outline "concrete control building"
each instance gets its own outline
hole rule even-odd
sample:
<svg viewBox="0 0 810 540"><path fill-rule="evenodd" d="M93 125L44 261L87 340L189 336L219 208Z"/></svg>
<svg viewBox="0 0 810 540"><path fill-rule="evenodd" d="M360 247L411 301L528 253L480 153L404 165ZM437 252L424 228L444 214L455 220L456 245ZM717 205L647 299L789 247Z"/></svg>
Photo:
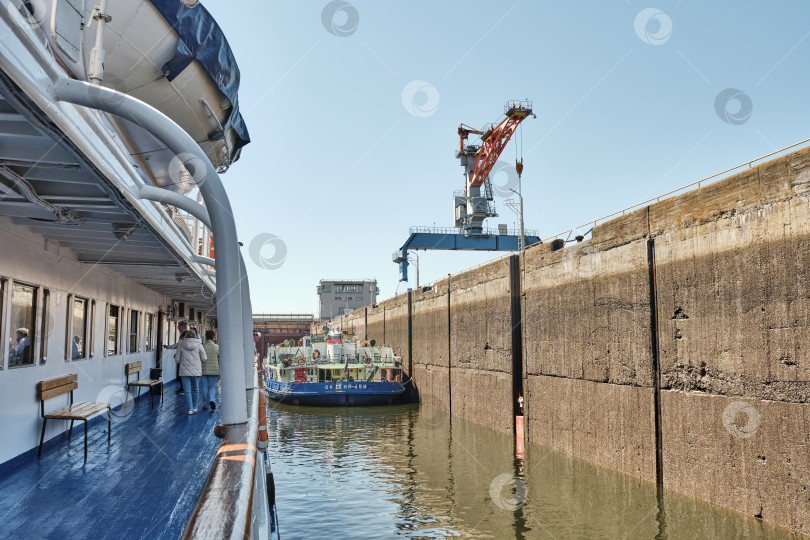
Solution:
<svg viewBox="0 0 810 540"><path fill-rule="evenodd" d="M377 297L379 290L376 280L359 280L351 281L321 280L316 290L319 297L319 314L321 319L328 319L354 310L364 306L376 304Z"/></svg>

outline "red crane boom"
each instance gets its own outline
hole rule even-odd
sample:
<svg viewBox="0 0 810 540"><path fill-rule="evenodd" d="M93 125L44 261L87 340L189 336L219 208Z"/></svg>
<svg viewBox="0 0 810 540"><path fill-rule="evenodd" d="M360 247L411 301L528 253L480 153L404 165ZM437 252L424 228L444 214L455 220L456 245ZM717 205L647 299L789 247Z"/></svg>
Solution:
<svg viewBox="0 0 810 540"><path fill-rule="evenodd" d="M505 113L506 117L496 126L490 125L489 129L483 132L472 129L462 123L458 129L461 140L461 152L464 153L464 141L470 133L480 134L482 142L481 148L477 152L477 159L475 168L470 178L469 185L473 187L481 186L488 176L503 150L521 122L531 115L533 116L531 106L518 102L508 103Z"/></svg>

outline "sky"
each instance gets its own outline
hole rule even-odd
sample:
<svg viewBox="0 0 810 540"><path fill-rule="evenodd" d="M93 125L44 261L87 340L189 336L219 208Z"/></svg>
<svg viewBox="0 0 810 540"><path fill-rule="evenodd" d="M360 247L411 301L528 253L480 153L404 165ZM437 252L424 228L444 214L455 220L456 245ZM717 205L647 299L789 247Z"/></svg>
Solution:
<svg viewBox="0 0 810 540"><path fill-rule="evenodd" d="M464 2L325 0L204 0L204 4L224 30L241 69L240 106L252 139L237 163L223 176L246 255L254 313L318 313L317 283L322 279L377 279L383 300L416 285L415 264L409 266L409 283L401 283L391 255L407 240L411 226L452 227L452 193L465 185L456 154L460 122L476 127L500 120L507 100L530 99L537 118L527 119L502 154L503 169L491 178L497 195L514 185L513 161L522 154L525 226L545 239L810 137L810 102L807 98L810 43L810 2L662 1L652 4L636 0ZM503 255L498 252L419 251L420 286ZM516 215L496 196L497 217L487 220L488 227L519 225Z"/></svg>

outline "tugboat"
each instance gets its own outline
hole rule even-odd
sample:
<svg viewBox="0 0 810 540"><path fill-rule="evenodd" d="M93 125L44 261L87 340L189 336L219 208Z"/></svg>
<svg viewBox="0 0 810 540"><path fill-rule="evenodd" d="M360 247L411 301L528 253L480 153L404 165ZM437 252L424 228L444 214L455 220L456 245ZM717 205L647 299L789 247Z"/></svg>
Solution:
<svg viewBox="0 0 810 540"><path fill-rule="evenodd" d="M267 395L273 400L296 405L339 406L392 404L404 391L401 357L395 356L393 349L387 346L377 346L375 340L359 341L353 336L336 331L327 331L324 335L304 336L297 345L292 339L269 350L265 363L265 383Z"/></svg>

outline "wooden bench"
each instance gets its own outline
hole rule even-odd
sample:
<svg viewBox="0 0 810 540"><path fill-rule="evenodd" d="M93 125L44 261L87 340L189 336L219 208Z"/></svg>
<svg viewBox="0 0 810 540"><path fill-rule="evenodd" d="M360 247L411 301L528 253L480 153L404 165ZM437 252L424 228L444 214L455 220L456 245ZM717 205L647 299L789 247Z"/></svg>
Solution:
<svg viewBox="0 0 810 540"><path fill-rule="evenodd" d="M152 390L153 387L160 386L161 396L161 405L163 402L163 381L159 379L140 379L140 371L142 367L142 362L133 362L125 365L127 387L134 386L138 387L138 399L140 396L141 388L148 387L150 390L151 405L154 409L154 394ZM137 380L129 382L129 378L133 373L137 374Z"/></svg>
<svg viewBox="0 0 810 540"><path fill-rule="evenodd" d="M38 454L40 457L48 419L57 419L70 420L70 428L68 436L70 440L74 421L79 420L84 421L84 456L87 457L87 422L88 418L107 409L108 420L108 443L110 440L111 424L110 403L82 402L74 403L73 392L78 386L78 374L74 374L38 382L38 399L40 400L43 423ZM70 405L47 414L45 412L45 400L52 398L66 393L70 392Z"/></svg>

